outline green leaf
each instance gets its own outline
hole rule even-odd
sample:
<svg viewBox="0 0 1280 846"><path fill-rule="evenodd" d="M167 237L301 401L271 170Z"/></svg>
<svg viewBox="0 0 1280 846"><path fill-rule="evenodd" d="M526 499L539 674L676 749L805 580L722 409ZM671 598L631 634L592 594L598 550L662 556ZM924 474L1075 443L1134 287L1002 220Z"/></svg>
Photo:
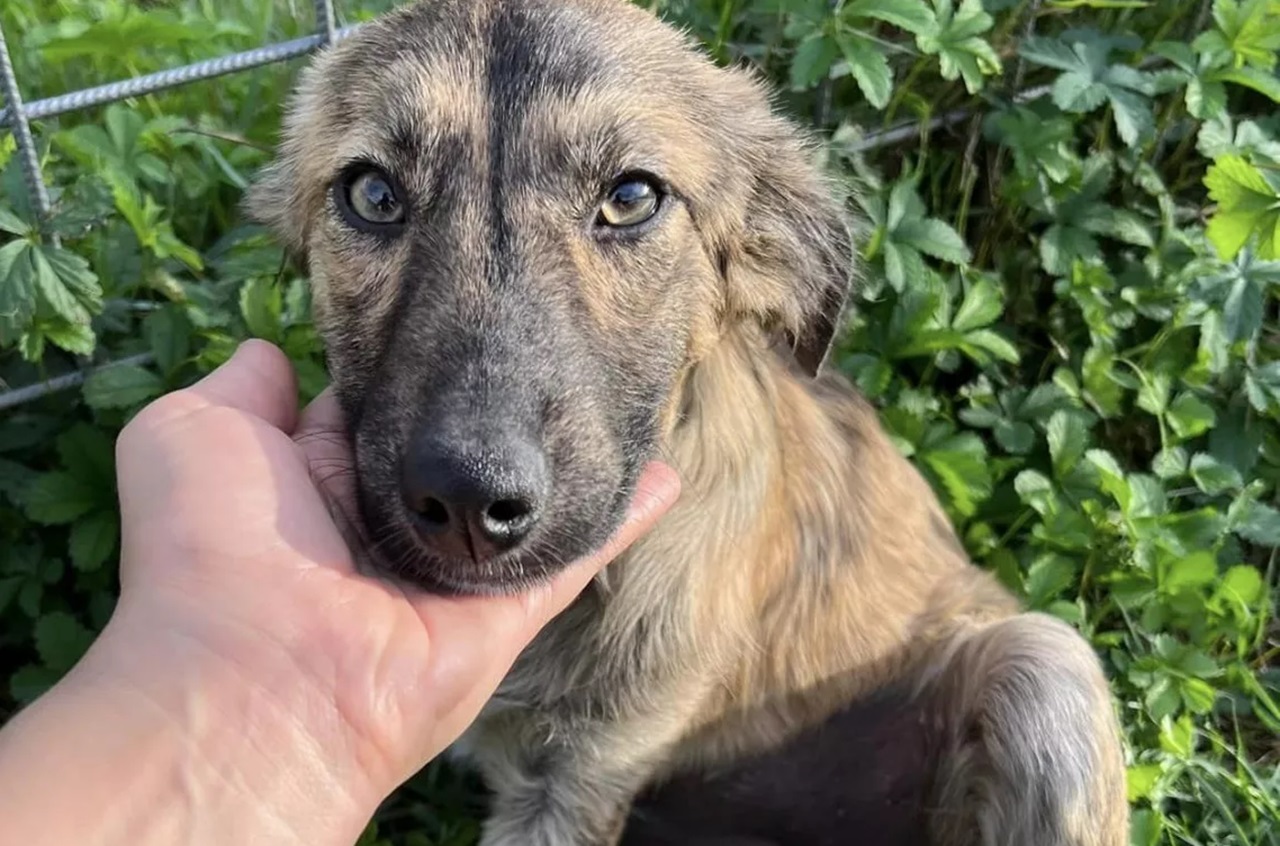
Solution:
<svg viewBox="0 0 1280 846"><path fill-rule="evenodd" d="M1231 341L1251 338L1261 329L1265 295L1261 286L1249 275L1241 274L1232 283L1223 307L1224 332Z"/></svg>
<svg viewBox="0 0 1280 846"><path fill-rule="evenodd" d="M1075 137L1074 127L1070 120L1059 114L1049 119L1027 107L1016 107L1011 110L994 113L989 120L989 127L1000 136L1000 141L1012 150L1016 170L1025 178L1034 179L1040 171L1056 184L1066 182L1078 166L1078 159L1072 147Z"/></svg>
<svg viewBox="0 0 1280 846"><path fill-rule="evenodd" d="M70 323L87 324L91 316L64 283L48 260L43 250L37 249L32 251L32 258L35 271L36 288L39 300L55 314Z"/></svg>
<svg viewBox="0 0 1280 846"><path fill-rule="evenodd" d="M1021 500L1042 515L1046 515L1051 509L1055 502L1054 492L1052 482L1040 472L1033 470L1023 470L1014 478L1014 487Z"/></svg>
<svg viewBox="0 0 1280 846"><path fill-rule="evenodd" d="M87 403L95 409L128 408L139 404L160 395L164 388L161 378L151 371L137 365L125 364L117 364L104 367L91 373L83 385L83 394Z"/></svg>
<svg viewBox="0 0 1280 846"><path fill-rule="evenodd" d="M1134 802L1150 797L1163 772L1163 767L1157 763L1141 764L1128 767L1126 774L1128 800Z"/></svg>
<svg viewBox="0 0 1280 846"><path fill-rule="evenodd" d="M849 32L840 32L836 37L840 51L849 67L849 72L854 78L867 101L875 108L882 109L888 104L893 86L892 72L887 59L873 42Z"/></svg>
<svg viewBox="0 0 1280 846"><path fill-rule="evenodd" d="M1029 424L1019 421L998 420L993 427L993 435L1000 446L1008 452L1017 455L1024 455L1032 450L1035 442L1035 431Z"/></svg>
<svg viewBox="0 0 1280 846"><path fill-rule="evenodd" d="M1133 495L1130 484L1121 468L1116 460L1110 453L1100 449L1090 449L1085 452L1086 459L1099 471L1102 489L1114 498L1123 511L1128 511Z"/></svg>
<svg viewBox="0 0 1280 846"><path fill-rule="evenodd" d="M1208 453L1197 453L1192 459L1190 465L1191 476L1201 491L1212 496L1243 487L1243 480L1239 472L1233 467L1222 463Z"/></svg>
<svg viewBox="0 0 1280 846"><path fill-rule="evenodd" d="M1263 595L1263 579L1257 568L1246 565L1237 565L1230 568L1220 581L1215 596L1220 599L1229 600L1245 610L1254 608Z"/></svg>
<svg viewBox="0 0 1280 846"><path fill-rule="evenodd" d="M1280 511L1262 503L1247 502L1241 512L1241 519L1235 527L1236 533L1249 542L1266 547L1280 546Z"/></svg>
<svg viewBox="0 0 1280 846"><path fill-rule="evenodd" d="M1217 577L1217 562L1212 552L1200 551L1172 562L1162 586L1171 594L1181 590L1199 588L1211 584Z"/></svg>
<svg viewBox="0 0 1280 846"><path fill-rule="evenodd" d="M1104 205L1096 205L1091 207L1087 218L1080 223L1081 227L1097 234L1104 235L1129 244L1154 249L1155 242L1150 230L1140 217L1133 212Z"/></svg>
<svg viewBox="0 0 1280 846"><path fill-rule="evenodd" d="M970 287L952 321L952 327L962 332L967 332L987 326L999 318L1003 309L1003 293L997 282L984 274Z"/></svg>
<svg viewBox="0 0 1280 846"><path fill-rule="evenodd" d="M1129 488L1132 494L1132 499L1129 515L1134 518L1157 517L1167 514L1168 508L1167 499L1164 488L1157 477L1144 474L1133 474L1128 478Z"/></svg>
<svg viewBox="0 0 1280 846"><path fill-rule="evenodd" d="M1055 598L1076 581L1076 565L1072 559L1055 553L1049 553L1036 559L1029 568L1027 583L1028 600L1032 608L1041 609L1045 608L1051 600Z"/></svg>
<svg viewBox="0 0 1280 846"><path fill-rule="evenodd" d="M1154 415L1164 414L1168 408L1169 396L1172 386L1171 377L1167 374L1157 372L1149 375L1142 383L1136 400L1138 407Z"/></svg>
<svg viewBox="0 0 1280 846"><path fill-rule="evenodd" d="M35 641L37 652L47 668L60 673L71 669L87 650L93 641L94 635L70 614L58 611L42 616L37 622L35 628Z"/></svg>
<svg viewBox="0 0 1280 846"><path fill-rule="evenodd" d="M1084 454L1088 441L1088 434L1085 422L1078 412L1059 410L1052 415L1046 428L1047 438L1055 476L1061 479L1067 476Z"/></svg>
<svg viewBox="0 0 1280 846"><path fill-rule="evenodd" d="M1169 406L1166 413L1169 425L1180 438L1191 438L1202 434L1210 429L1216 421L1214 408L1190 392L1179 395Z"/></svg>
<svg viewBox="0 0 1280 846"><path fill-rule="evenodd" d="M1258 411L1262 413L1273 413L1280 408L1280 359L1266 364L1253 370L1246 375L1246 392L1251 405Z"/></svg>
<svg viewBox="0 0 1280 846"><path fill-rule="evenodd" d="M1204 714L1211 711L1217 698L1217 692L1209 683L1197 678L1181 680L1180 685L1182 698L1186 708L1195 714Z"/></svg>
<svg viewBox="0 0 1280 846"><path fill-rule="evenodd" d="M1165 830L1164 815L1147 808L1135 808L1130 815L1130 846L1159 846ZM1133 797L1131 789L1131 801L1146 797Z"/></svg>
<svg viewBox="0 0 1280 846"><path fill-rule="evenodd" d="M921 0L854 0L843 7L843 17L854 19L876 19L884 21L916 35L934 25L934 16Z"/></svg>
<svg viewBox="0 0 1280 846"><path fill-rule="evenodd" d="M10 343L18 337L27 326L35 312L36 304L36 289L35 268L32 257L34 249L27 241L17 240L0 247L0 345Z"/></svg>
<svg viewBox="0 0 1280 846"><path fill-rule="evenodd" d="M25 237L31 232L32 226L7 207L0 205L0 231L4 231L20 237Z"/></svg>
<svg viewBox="0 0 1280 846"><path fill-rule="evenodd" d="M84 356L90 356L95 351L97 344L97 338L90 324L74 324L61 321L55 321L42 325L41 330L44 336L60 348L71 353Z"/></svg>
<svg viewBox="0 0 1280 846"><path fill-rule="evenodd" d="M1056 38L1033 37L1024 41L1020 48L1021 55L1031 62L1064 71L1052 84L1051 94L1056 106L1069 113L1089 113L1109 103L1118 133L1127 146L1134 147L1141 139L1150 135L1155 125L1148 97L1154 90L1153 79L1148 75L1131 67L1108 64L1108 58L1118 41L1100 36L1095 32L1082 31L1076 34L1078 40L1068 43Z"/></svg>
<svg viewBox="0 0 1280 846"><path fill-rule="evenodd" d="M28 665L20 668L9 679L9 689L13 699L20 703L30 703L43 694L59 680L61 674L41 666Z"/></svg>
<svg viewBox="0 0 1280 846"><path fill-rule="evenodd" d="M1215 0L1213 7L1213 18L1219 29L1215 32L1203 34L1196 42L1197 49L1227 52L1236 67L1251 66L1269 70L1275 65L1276 52L1280 50L1280 21L1271 13L1265 0L1247 0L1240 2L1233 0ZM1205 35L1213 35L1214 39L1206 39Z"/></svg>
<svg viewBox="0 0 1280 846"><path fill-rule="evenodd" d="M175 305L167 304L149 315L144 322L144 330L152 352L162 372L171 375L190 356L192 327L183 313Z"/></svg>
<svg viewBox="0 0 1280 846"><path fill-rule="evenodd" d="M1040 257L1045 270L1054 275L1065 276L1071 271L1072 264L1077 260L1100 256L1100 250L1097 242L1089 232L1076 226L1055 223L1045 230L1040 240Z"/></svg>
<svg viewBox="0 0 1280 846"><path fill-rule="evenodd" d="M76 522L72 527L69 540L69 550L72 564L77 570L84 571L96 570L104 564L115 551L119 538L119 520L114 512L97 511Z"/></svg>
<svg viewBox="0 0 1280 846"><path fill-rule="evenodd" d="M1219 158L1209 167L1204 178L1204 183L1217 207L1205 230L1215 249L1224 260L1231 261L1256 235L1258 256L1265 260L1280 258L1277 248L1277 235L1280 231L1280 194L1269 184L1260 171L1241 156L1227 155Z"/></svg>
<svg viewBox="0 0 1280 846"><path fill-rule="evenodd" d="M1139 141L1153 132L1155 124L1148 99L1132 91L1111 88L1108 92L1115 125L1121 138L1128 147L1135 147Z"/></svg>
<svg viewBox="0 0 1280 846"><path fill-rule="evenodd" d="M1184 758L1190 757L1194 750L1195 727L1188 715L1184 715L1176 721L1166 719L1161 726L1160 739L1161 748L1173 755Z"/></svg>
<svg viewBox="0 0 1280 846"><path fill-rule="evenodd" d="M22 494L26 514L32 521L46 525L69 524L98 506L99 492L79 478L67 472L49 472L37 476Z"/></svg>
<svg viewBox="0 0 1280 846"><path fill-rule="evenodd" d="M1254 90L1266 96L1275 102L1280 103L1280 80L1273 74L1254 67L1244 67L1236 69L1221 70L1210 76L1213 81L1230 82Z"/></svg>
<svg viewBox="0 0 1280 846"><path fill-rule="evenodd" d="M894 239L932 257L957 264L967 264L971 259L971 253L961 237L954 229L942 221L928 218L906 219L894 232Z"/></svg>
<svg viewBox="0 0 1280 846"><path fill-rule="evenodd" d="M77 422L58 435L56 443L57 451L63 465L76 478L84 480L87 485L103 490L103 506L115 508L115 464L114 439L102 429L83 422Z"/></svg>
<svg viewBox="0 0 1280 846"><path fill-rule="evenodd" d="M791 64L790 77L792 86L797 89L808 89L827 76L840 51L839 45L824 33L816 32L799 44Z"/></svg>
<svg viewBox="0 0 1280 846"><path fill-rule="evenodd" d="M1188 456L1185 449L1176 446L1163 449L1153 458L1152 467L1153 472L1160 478L1164 480L1174 479L1186 473L1188 468Z"/></svg>
<svg viewBox="0 0 1280 846"><path fill-rule="evenodd" d="M1063 111L1073 113L1085 113L1093 111L1103 105L1107 99L1107 91L1106 86L1080 73L1066 73L1057 78L1051 89L1052 101Z"/></svg>
<svg viewBox="0 0 1280 846"><path fill-rule="evenodd" d="M936 13L929 25L918 32L916 38L917 45L922 52L939 57L941 77L951 82L962 77L968 94L975 94L983 88L985 76L1000 75L1003 66L991 45L981 35L992 28L994 20L984 9L980 0L963 0L957 10L952 0L934 0Z"/></svg>
<svg viewBox="0 0 1280 846"><path fill-rule="evenodd" d="M283 297L279 287L272 279L256 278L246 283L240 290L240 311L252 336L276 342L280 340L282 325Z"/></svg>
<svg viewBox="0 0 1280 846"><path fill-rule="evenodd" d="M63 248L46 246L41 249L43 257L66 288L90 314L98 314L102 309L102 290L98 279L86 259Z"/></svg>
<svg viewBox="0 0 1280 846"><path fill-rule="evenodd" d="M1048 0L1047 5L1054 8L1069 9L1083 8L1106 9L1138 9L1150 7L1151 3L1144 0Z"/></svg>
<svg viewBox="0 0 1280 846"><path fill-rule="evenodd" d="M951 502L959 513L969 517L975 513L979 503L986 500L991 495L992 483L986 450L981 440L971 433L962 433L948 438L924 452L921 456L924 463L941 483Z"/></svg>
<svg viewBox="0 0 1280 846"><path fill-rule="evenodd" d="M958 347L981 364L985 364L989 361L985 356L975 353L982 350L1003 361L1013 364L1020 362L1020 355L1012 343L991 329L978 329L965 334Z"/></svg>

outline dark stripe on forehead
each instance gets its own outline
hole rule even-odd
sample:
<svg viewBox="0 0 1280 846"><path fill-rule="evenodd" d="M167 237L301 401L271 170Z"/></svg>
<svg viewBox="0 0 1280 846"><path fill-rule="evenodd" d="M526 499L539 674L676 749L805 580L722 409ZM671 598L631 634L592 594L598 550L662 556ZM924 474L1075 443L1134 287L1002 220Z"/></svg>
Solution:
<svg viewBox="0 0 1280 846"><path fill-rule="evenodd" d="M586 87L601 85L609 75L608 50L592 41L596 27L589 24L577 9L553 4L531 3L507 3L499 5L489 20L486 40L488 64L486 83L491 112L488 130L490 211L493 259L490 284L498 284L520 273L504 204L510 176L519 174L530 178L537 163L516 160L529 145L520 143L523 121L538 102L553 98L568 99Z"/></svg>
<svg viewBox="0 0 1280 846"><path fill-rule="evenodd" d="M547 96L569 97L584 87L599 84L609 69L608 50L593 39L599 24L585 20L576 9L555 4L505 3L499 5L489 20L486 41L488 63L488 94L498 113L517 115L532 102Z"/></svg>

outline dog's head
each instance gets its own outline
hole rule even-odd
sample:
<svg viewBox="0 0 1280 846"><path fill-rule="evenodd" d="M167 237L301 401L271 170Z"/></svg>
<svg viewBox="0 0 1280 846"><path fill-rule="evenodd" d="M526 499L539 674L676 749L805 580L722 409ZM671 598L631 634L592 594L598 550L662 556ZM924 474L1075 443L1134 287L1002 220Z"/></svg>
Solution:
<svg viewBox="0 0 1280 846"><path fill-rule="evenodd" d="M426 0L388 15L327 50L305 72L287 114L280 154L251 190L249 206L308 266L335 387L353 436L362 516L383 567L435 590L471 592L513 589L546 575L600 544L618 526L638 475L678 415L683 377L723 335L747 324L791 340L799 366L811 372L821 366L848 288L852 242L841 210L805 137L771 109L766 93L747 72L718 68L673 29L623 0Z"/></svg>

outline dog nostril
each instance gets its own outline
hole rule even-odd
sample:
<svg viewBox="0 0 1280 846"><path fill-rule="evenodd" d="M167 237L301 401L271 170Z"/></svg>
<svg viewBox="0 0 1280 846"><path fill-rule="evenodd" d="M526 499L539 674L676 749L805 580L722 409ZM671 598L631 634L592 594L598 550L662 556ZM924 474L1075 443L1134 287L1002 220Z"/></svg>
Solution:
<svg viewBox="0 0 1280 846"><path fill-rule="evenodd" d="M443 502L433 497L426 497L419 505L417 509L419 517L428 525L444 528L449 524L449 513Z"/></svg>
<svg viewBox="0 0 1280 846"><path fill-rule="evenodd" d="M486 510L485 515L488 521L501 526L508 526L529 517L533 510L531 504L522 499L502 499L491 504Z"/></svg>

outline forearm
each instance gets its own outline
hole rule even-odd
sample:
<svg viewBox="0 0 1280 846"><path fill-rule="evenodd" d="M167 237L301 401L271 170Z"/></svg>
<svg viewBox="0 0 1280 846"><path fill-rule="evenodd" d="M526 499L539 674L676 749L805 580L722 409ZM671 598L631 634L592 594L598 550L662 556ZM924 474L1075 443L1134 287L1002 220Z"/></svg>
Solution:
<svg viewBox="0 0 1280 846"><path fill-rule="evenodd" d="M276 718L253 699L262 693L222 690L212 698L180 684L150 689L114 682L89 660L0 731L0 824L5 842L97 846L199 846L203 844L278 844L282 846L351 846L374 809L378 797L354 795L302 730Z"/></svg>

